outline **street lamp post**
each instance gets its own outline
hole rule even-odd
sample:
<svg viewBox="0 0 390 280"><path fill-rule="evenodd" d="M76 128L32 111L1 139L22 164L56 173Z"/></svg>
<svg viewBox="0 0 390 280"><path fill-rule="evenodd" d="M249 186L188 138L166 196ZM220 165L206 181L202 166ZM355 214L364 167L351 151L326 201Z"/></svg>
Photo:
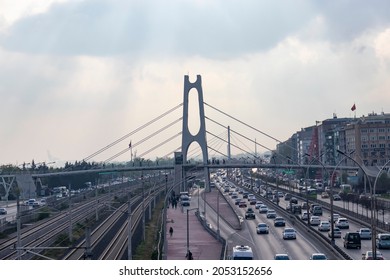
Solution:
<svg viewBox="0 0 390 280"><path fill-rule="evenodd" d="M309 164L307 168L306 167L306 172L304 174L304 182L306 189L306 206L307 220L308 230L310 230L310 220L309 205L309 201L308 188L306 184L307 178L307 176L309 172L309 168L313 160L309 162ZM304 166L297 162L297 165L301 167L304 171ZM293 160L289 157L286 157L290 160ZM305 156L308 156L308 154L305 154Z"/></svg>
<svg viewBox="0 0 390 280"><path fill-rule="evenodd" d="M333 181L334 175L338 167L345 159L344 156L337 164L334 169L331 175L330 180L330 206L331 224L331 244L334 245L335 245L334 232L334 208L333 189ZM354 149L350 154L350 155L356 151Z"/></svg>
<svg viewBox="0 0 390 280"><path fill-rule="evenodd" d="M220 216L219 211L219 205L220 193L220 189L217 188L217 193L218 191L217 196L217 232L218 240L220 240L220 225L219 220Z"/></svg>
<svg viewBox="0 0 390 280"><path fill-rule="evenodd" d="M351 160L356 163L366 176L369 183L371 198L371 222L372 242L372 250L373 260L377 259L376 258L376 242L375 237L374 235L376 231L375 226L375 220L374 222L375 216L374 209L375 205L374 201L375 193L375 184L373 189L371 182L371 181L361 164L359 163L349 155L342 151L337 149L337 152L345 156Z"/></svg>
<svg viewBox="0 0 390 280"><path fill-rule="evenodd" d="M143 173L141 175L142 196L142 231L143 235L142 236L142 240L145 241L146 237L146 233L145 216L145 195L144 191L145 187Z"/></svg>
<svg viewBox="0 0 390 280"><path fill-rule="evenodd" d="M310 228L310 220L309 205L309 197L308 186L306 184L306 178L311 176L307 176L309 172L310 165L316 160L328 174L329 177L329 174L325 166L324 165L318 158L314 157L309 163L309 167L308 165L307 170L305 176L305 183L306 191L307 205L307 209L308 225ZM310 154L305 153L305 156L309 156L310 158ZM320 157L323 155L321 154L319 157ZM322 176L323 178L323 175Z"/></svg>
<svg viewBox="0 0 390 280"><path fill-rule="evenodd" d="M307 179L309 171L310 164L307 168L306 173L305 171L304 181L306 192L306 208L307 218L307 222L308 230L310 230L310 217L309 200L309 196L308 192Z"/></svg>
<svg viewBox="0 0 390 280"><path fill-rule="evenodd" d="M128 215L128 225L127 229L128 237L128 245L127 249L128 253L128 260L132 260L132 231L131 233L132 222L131 199L131 191L129 191L128 196L128 211L127 209ZM165 219L164 220L165 222Z"/></svg>
<svg viewBox="0 0 390 280"><path fill-rule="evenodd" d="M383 171L386 166L390 163L390 160L388 160L380 169L375 179L373 189L373 193L371 198L372 202L372 209L374 217L373 222L372 221L373 226L372 233L373 247L376 250L375 237L376 237L376 229L375 224L377 220L376 214L376 199L375 195L376 191L376 187L377 181L380 175ZM376 251L374 255L374 250L373 249L373 258L375 261L376 257Z"/></svg>
<svg viewBox="0 0 390 280"><path fill-rule="evenodd" d="M187 215L186 219L187 217L186 223L187 221L187 256L189 256L189 250L190 252L189 247L189 212L193 210L198 210L199 212L199 208L193 208L191 209L187 209Z"/></svg>
<svg viewBox="0 0 390 280"><path fill-rule="evenodd" d="M307 183L307 179L310 178L309 173L309 169L314 160L314 159L310 161L308 167L307 167L304 179L305 186L306 192L306 205L307 219L308 219L307 223L309 230L310 228L310 217L309 200L309 193ZM308 156L308 154L305 154L305 156Z"/></svg>
<svg viewBox="0 0 390 280"><path fill-rule="evenodd" d="M278 176L277 168L275 168L275 172L276 186L276 204L279 205L279 191ZM274 164L276 167L276 155L275 155L273 157L272 155L272 159L274 160Z"/></svg>

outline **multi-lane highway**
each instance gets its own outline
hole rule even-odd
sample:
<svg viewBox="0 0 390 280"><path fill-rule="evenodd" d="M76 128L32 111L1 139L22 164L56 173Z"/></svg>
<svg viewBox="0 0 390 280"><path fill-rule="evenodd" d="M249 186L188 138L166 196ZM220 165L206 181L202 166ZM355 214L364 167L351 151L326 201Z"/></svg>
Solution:
<svg viewBox="0 0 390 280"><path fill-rule="evenodd" d="M243 239L248 245L252 244L256 249L255 252L260 259L271 259L275 253L286 253L290 255L292 259L308 259L311 253L318 252L326 250L322 244L312 237L321 234L325 239L329 240L328 231L320 232L317 225L308 226L305 220L303 228L300 219L300 215L296 215L297 220L291 220L287 215L286 222L286 227L294 227L297 231L297 240L283 240L281 237L282 228L274 228L272 219L267 219L264 214L256 213L256 220L244 220L243 226L245 230L234 234L238 235L242 235ZM336 213L343 217L347 217L349 222L349 229L341 229L342 234L342 238L335 238L335 244L347 255L352 259L358 260L362 258L362 254L372 249L373 240L362 240L361 249L347 249L343 247L343 237L347 231L356 232L361 228L371 227L362 221L350 218L341 211ZM286 215L285 209L289 202L281 197L278 205L259 195L261 191L257 194L257 198L263 201L268 207L276 210L278 214L282 216ZM270 228L270 234L266 235L256 236L255 226L260 222L267 222ZM320 217L320 220L329 220L330 215L330 211L323 207L323 213ZM244 217L246 208L239 208L234 205L238 214ZM390 259L390 250L386 250L382 249L381 251L385 259ZM229 181L232 190L240 189L239 186ZM335 201L335 205L340 207L336 209L342 209L343 201ZM224 193L228 200L230 200L234 203L228 193ZM306 200L299 199L298 203L300 204ZM339 258L340 256L336 254L333 258ZM287 191L279 186L279 190ZM307 234L310 231L317 234ZM257 244L261 241L261 245Z"/></svg>
<svg viewBox="0 0 390 280"><path fill-rule="evenodd" d="M216 207L212 207L206 204L207 220L215 230L219 224L219 228L222 236L227 242L229 252L231 252L232 247L238 245L247 245L251 247L254 255L254 259L272 260L276 254L284 253L289 255L290 259L301 260L308 260L313 253L321 252L326 254L329 259L342 259L342 256L331 250L326 246L311 235L305 226L299 225L294 219L290 220L287 214L275 207L274 208L279 216L285 216L286 223L285 227L275 227L273 223L273 219L267 218L266 215L258 212L254 205L247 204L255 210L255 219L248 220L244 219L247 208L240 208L236 206L230 196L222 190L221 194L225 196L226 200L231 203L237 214L242 217L242 229L238 231L232 228L221 219L218 222ZM294 240L284 240L282 236L283 229L288 227L293 227L296 231L298 237ZM269 224L269 234L257 234L256 227L261 222ZM191 207L196 207L198 191L194 191L192 200L195 204ZM204 209L204 202L200 198L200 209ZM230 182L231 188L235 189L239 187ZM217 184L217 188L221 188L222 184ZM269 204L270 208L273 206Z"/></svg>

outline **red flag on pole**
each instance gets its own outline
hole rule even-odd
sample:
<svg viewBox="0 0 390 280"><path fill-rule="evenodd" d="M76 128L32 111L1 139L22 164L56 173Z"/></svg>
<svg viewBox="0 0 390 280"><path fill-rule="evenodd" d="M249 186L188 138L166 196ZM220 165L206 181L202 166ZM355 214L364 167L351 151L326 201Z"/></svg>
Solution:
<svg viewBox="0 0 390 280"><path fill-rule="evenodd" d="M354 103L353 106L351 108L352 111L355 111L356 109L356 105Z"/></svg>

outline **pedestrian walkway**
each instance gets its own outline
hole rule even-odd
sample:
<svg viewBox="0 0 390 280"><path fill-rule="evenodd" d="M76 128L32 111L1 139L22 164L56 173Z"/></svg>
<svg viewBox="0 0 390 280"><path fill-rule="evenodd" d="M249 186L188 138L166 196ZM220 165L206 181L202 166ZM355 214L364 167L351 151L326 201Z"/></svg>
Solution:
<svg viewBox="0 0 390 280"><path fill-rule="evenodd" d="M188 231L189 249L192 253L194 260L218 260L220 259L223 246L221 242L220 242L204 228L202 224L195 214L196 210L192 210L188 212ZM187 252L187 213L186 208L182 209L180 206L176 208L170 207L167 211L166 235L167 245L167 260L185 260ZM169 230L171 226L173 230L171 237Z"/></svg>
<svg viewBox="0 0 390 280"><path fill-rule="evenodd" d="M187 252L187 209L191 209L188 213L188 231L189 249L192 253L194 260L219 260L223 254L224 247L222 242L217 240L216 237L209 232L195 214L197 210L190 207L186 207L182 208L178 205L177 209L171 207L167 209L166 237L167 243L167 260L185 260ZM219 201L219 209L220 217L232 225L233 228L238 229L239 227L239 221L234 211L222 194L220 194ZM214 209L216 209L218 198L218 190L214 189L212 191L206 193L206 202ZM172 235L170 233L171 226L173 230Z"/></svg>

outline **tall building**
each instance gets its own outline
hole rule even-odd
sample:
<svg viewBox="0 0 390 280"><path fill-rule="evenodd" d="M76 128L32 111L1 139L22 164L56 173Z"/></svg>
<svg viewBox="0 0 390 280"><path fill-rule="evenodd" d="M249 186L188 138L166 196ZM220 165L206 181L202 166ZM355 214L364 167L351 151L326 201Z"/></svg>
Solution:
<svg viewBox="0 0 390 280"><path fill-rule="evenodd" d="M337 153L337 149L343 149L343 136L346 125L354 120L353 118L339 118L334 114L332 119L326 119L319 125L318 134L319 155L320 155L322 163L325 165L336 165L339 160L339 154Z"/></svg>
<svg viewBox="0 0 390 280"><path fill-rule="evenodd" d="M390 114L381 113L381 114L372 113L358 118L338 118L335 114L332 119L327 119L320 122L316 122L315 126L303 128L295 133L285 142L278 145L276 153L282 155L281 159L288 157L293 163L300 164L315 164L315 157L326 166L335 166L343 160L342 164L353 166L357 164L354 161L340 154L337 150L350 154L353 159L361 165L370 176L376 176L379 169L389 162L390 158Z"/></svg>
<svg viewBox="0 0 390 280"><path fill-rule="evenodd" d="M354 151L354 159L361 164L365 166L372 166L383 167L390 159L390 114L381 113L381 114L372 113L367 116L363 116L348 124L345 128L345 151L348 153ZM348 161L349 166L353 164L351 161Z"/></svg>

